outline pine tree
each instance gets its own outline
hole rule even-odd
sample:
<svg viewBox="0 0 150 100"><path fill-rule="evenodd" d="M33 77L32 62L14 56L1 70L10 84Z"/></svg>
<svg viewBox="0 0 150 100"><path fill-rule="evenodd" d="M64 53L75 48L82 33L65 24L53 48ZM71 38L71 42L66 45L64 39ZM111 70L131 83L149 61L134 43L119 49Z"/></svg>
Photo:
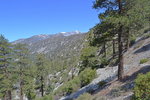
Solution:
<svg viewBox="0 0 150 100"><path fill-rule="evenodd" d="M118 68L118 79L121 80L122 80L123 76L123 72L124 74L123 69L123 34L124 20L126 20L126 17L124 17L123 8L125 4L125 1L123 0L116 0L112 1L108 0L96 0L96 2L94 4L94 8L98 9L101 8L103 9L104 8L106 9L104 13L100 14L101 16L102 14L105 18L106 22L110 23L115 26L116 26L116 31L118 32L116 32L118 36L118 50L119 54L118 57L119 61Z"/></svg>
<svg viewBox="0 0 150 100"><path fill-rule="evenodd" d="M134 30L133 29L137 31L140 29L141 29L145 22L149 20L150 5L150 1L148 0L96 0L93 7L96 9L102 9L105 11L102 13L100 13L99 17L103 23L103 21L104 21L111 24L115 26L115 30L118 36L118 50L119 54L118 55L119 62L118 67L118 79L121 80L122 80L123 76L123 54L125 50L125 48L128 49L129 47L129 39L131 35L130 30ZM126 40L126 47L124 47L125 42Z"/></svg>
<svg viewBox="0 0 150 100"><path fill-rule="evenodd" d="M16 65L16 70L17 80L19 84L20 98L20 100L23 100L24 95L26 94L27 97L28 95L29 97L30 93L34 93L33 90L32 85L33 87L34 81L34 80L31 69L31 64L30 60L31 61L29 57L29 51L25 45L21 44L17 44L14 49L16 57L15 61Z"/></svg>
<svg viewBox="0 0 150 100"><path fill-rule="evenodd" d="M48 69L47 60L44 54L38 54L37 53L36 58L35 64L37 69L36 68L36 72L37 86L39 87L41 94L42 98L44 96L45 88L44 90L46 83L46 78L48 75Z"/></svg>
<svg viewBox="0 0 150 100"><path fill-rule="evenodd" d="M11 91L12 93L13 87L13 81L14 83L13 78L13 74L12 69L13 69L11 65L12 55L12 47L10 43L9 43L7 39L5 39L5 37L1 35L0 38L0 95L3 99L4 97L4 100L12 100Z"/></svg>

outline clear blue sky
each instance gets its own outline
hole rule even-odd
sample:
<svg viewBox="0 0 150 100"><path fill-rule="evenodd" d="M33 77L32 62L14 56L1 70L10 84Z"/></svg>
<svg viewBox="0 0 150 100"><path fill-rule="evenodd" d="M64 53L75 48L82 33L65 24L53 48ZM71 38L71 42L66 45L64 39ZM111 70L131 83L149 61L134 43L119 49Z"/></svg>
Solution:
<svg viewBox="0 0 150 100"><path fill-rule="evenodd" d="M82 32L87 32L93 26L97 23L99 22L98 17L98 12L94 9L92 9L93 0L0 0L0 34L3 34L8 40L13 41L21 38L25 38L38 34L52 34L60 32L68 32L76 30L78 30Z"/></svg>

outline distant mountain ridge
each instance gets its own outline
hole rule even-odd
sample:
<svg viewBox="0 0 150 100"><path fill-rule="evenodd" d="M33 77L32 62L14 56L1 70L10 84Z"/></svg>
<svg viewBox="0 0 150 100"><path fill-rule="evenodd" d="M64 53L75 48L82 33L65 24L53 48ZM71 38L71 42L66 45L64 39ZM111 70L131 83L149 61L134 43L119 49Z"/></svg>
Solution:
<svg viewBox="0 0 150 100"><path fill-rule="evenodd" d="M73 31L75 32L61 32L56 34L50 35L46 35L44 34L40 35L36 35L26 39L22 39L14 41L13 44L21 43L23 44L27 44L29 49L30 50L32 54L38 53L42 53L46 54L47 57L53 62L55 67L57 66L62 67L66 66L70 67L75 65L79 62L78 61L80 54L80 52L83 47L83 44L85 40L84 38L86 35L86 33L82 33L78 31Z"/></svg>
<svg viewBox="0 0 150 100"><path fill-rule="evenodd" d="M14 44L21 43L25 44L29 44L30 45L39 41L47 39L51 37L51 36L54 37L61 35L64 36L69 36L77 34L83 34L79 31L74 31L72 32L61 32L54 34L45 34L35 35L31 37L23 39L21 39L11 42Z"/></svg>

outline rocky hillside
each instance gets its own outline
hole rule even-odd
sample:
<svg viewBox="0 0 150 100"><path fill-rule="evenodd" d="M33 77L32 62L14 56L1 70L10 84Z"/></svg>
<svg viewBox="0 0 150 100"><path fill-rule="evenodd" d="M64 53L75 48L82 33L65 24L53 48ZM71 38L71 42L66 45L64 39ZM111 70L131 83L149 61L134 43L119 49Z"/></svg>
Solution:
<svg viewBox="0 0 150 100"><path fill-rule="evenodd" d="M29 50L33 53L31 54L40 53L45 53L47 57L53 65L58 70L55 72L62 70L63 67L68 68L69 68L73 67L77 65L80 53L81 48L82 50L85 35L87 34L83 33L82 33L78 31L73 31L75 32L61 32L56 34L50 35L39 35L33 36L29 38L25 39L21 39L13 42L13 44L21 43L23 44L27 44L29 48Z"/></svg>
<svg viewBox="0 0 150 100"><path fill-rule="evenodd" d="M136 39L135 43L124 55L124 73L125 77L122 82L118 81L117 78L117 74L118 66L108 66L105 68L103 68L97 69L97 78L93 80L90 84L80 89L76 92L71 94L71 95L64 97L63 97L59 100L66 100L74 98L74 99L79 97L80 96L85 93L87 93L91 94L91 99L87 99L90 100L131 100L132 94L133 96L134 81L138 74L141 73L146 73L150 71L150 37L147 33L147 35ZM147 61L143 63L143 59L147 59Z"/></svg>

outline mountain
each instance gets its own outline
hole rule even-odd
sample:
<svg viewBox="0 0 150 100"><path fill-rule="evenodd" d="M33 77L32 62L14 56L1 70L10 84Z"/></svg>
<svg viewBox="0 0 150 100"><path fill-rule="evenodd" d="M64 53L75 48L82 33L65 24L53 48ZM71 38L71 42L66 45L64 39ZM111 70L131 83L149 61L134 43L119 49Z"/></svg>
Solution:
<svg viewBox="0 0 150 100"><path fill-rule="evenodd" d="M51 35L42 34L40 35L36 35L26 39L20 39L13 42L13 44L21 43L25 44L29 44L30 45L39 41L49 38Z"/></svg>
<svg viewBox="0 0 150 100"><path fill-rule="evenodd" d="M75 31L73 32L61 32L61 34L65 36L69 36L77 34L81 34L81 32L79 31Z"/></svg>
<svg viewBox="0 0 150 100"><path fill-rule="evenodd" d="M40 35L36 35L26 39L22 39L14 41L13 44L21 43L23 44L27 44L29 48L29 50L33 53L31 54L40 53L45 53L48 58L53 62L55 67L58 66L61 68L65 66L69 67L74 66L76 65L80 55L80 52L83 46L84 38L86 34L78 31L73 31L75 32L61 32L56 34L50 35L44 35L46 34Z"/></svg>

